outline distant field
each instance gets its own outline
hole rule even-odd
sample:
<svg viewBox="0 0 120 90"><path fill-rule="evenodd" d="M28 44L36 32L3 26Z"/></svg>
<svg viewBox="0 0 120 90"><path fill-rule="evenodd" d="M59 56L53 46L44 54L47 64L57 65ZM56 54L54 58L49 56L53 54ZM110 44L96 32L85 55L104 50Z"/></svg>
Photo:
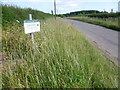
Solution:
<svg viewBox="0 0 120 90"><path fill-rule="evenodd" d="M66 17L66 18L76 20L90 23L98 25L103 26L107 28L109 28L115 30L120 31L120 26L118 25L119 21L119 19L117 15L118 14L109 14L111 15L107 14L104 15L100 14L93 14L89 15L84 15L78 16L80 15L70 17Z"/></svg>

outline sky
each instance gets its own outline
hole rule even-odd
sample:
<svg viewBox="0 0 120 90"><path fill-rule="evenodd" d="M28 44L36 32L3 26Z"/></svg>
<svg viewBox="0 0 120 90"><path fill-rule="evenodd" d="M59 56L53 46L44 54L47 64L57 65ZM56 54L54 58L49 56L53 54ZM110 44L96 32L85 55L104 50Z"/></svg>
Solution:
<svg viewBox="0 0 120 90"><path fill-rule="evenodd" d="M114 11L114 12L118 11L118 3L120 0L56 0L57 6L57 14L63 14L75 11L86 10L95 10L104 11L104 10L108 12L110 12L112 8ZM2 2L4 4L15 5L16 7L16 5L22 8L31 8L42 11L46 13L51 13L51 9L52 10L54 9L53 5L54 6L53 4L54 0L0 0L0 2Z"/></svg>

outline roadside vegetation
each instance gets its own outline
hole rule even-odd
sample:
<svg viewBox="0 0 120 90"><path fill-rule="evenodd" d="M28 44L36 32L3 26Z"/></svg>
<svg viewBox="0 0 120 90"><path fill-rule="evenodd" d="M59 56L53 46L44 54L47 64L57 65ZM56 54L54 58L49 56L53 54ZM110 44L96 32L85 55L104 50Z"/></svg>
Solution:
<svg viewBox="0 0 120 90"><path fill-rule="evenodd" d="M42 20L52 16L52 15L44 13L44 12L36 10L34 10L30 8L21 8L17 6L2 5L1 4L2 8L2 22L3 28L7 26L4 26L13 22L15 22L17 21L15 20L20 21L18 22L22 24L24 19L25 20L28 19L28 14L32 14L35 20L36 19L42 19Z"/></svg>
<svg viewBox="0 0 120 90"><path fill-rule="evenodd" d="M29 34L25 34L24 32L23 23L18 23L14 21L3 26L2 35L2 50L3 60L2 65L3 63L2 74L2 84L3 88L117 88L118 86L118 66L103 54L88 41L85 36L73 27L72 25L60 18L54 19L56 18L49 18L47 17L43 20L41 20L41 32L34 33L35 37L35 46L34 44L35 49L33 49L30 38ZM26 13L26 17L28 16Z"/></svg>
<svg viewBox="0 0 120 90"><path fill-rule="evenodd" d="M103 26L107 28L114 29L112 30L120 31L119 20L119 15L118 14L120 13L101 13L97 14L87 14L74 16L70 17L66 17L66 18L76 20L85 22L98 25Z"/></svg>

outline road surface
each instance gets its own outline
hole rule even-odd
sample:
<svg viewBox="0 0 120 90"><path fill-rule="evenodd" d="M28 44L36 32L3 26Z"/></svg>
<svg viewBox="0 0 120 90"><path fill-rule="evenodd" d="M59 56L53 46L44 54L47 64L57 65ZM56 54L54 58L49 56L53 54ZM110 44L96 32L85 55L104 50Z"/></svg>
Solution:
<svg viewBox="0 0 120 90"><path fill-rule="evenodd" d="M83 22L74 20L66 19L63 20L70 22L71 23L81 32L90 40L97 45L98 49L99 48L116 62L117 61L118 63L118 47L120 47L120 45L118 45L118 32L113 30L109 29L99 26Z"/></svg>

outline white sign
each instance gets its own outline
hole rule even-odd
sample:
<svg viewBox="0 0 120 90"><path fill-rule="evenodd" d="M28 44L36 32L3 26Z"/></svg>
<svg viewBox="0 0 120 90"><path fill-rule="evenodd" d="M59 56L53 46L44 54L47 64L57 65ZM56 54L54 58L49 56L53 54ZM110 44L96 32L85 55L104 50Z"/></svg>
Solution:
<svg viewBox="0 0 120 90"><path fill-rule="evenodd" d="M40 30L40 21L38 20L24 20L24 24L25 34L36 32L39 32Z"/></svg>

